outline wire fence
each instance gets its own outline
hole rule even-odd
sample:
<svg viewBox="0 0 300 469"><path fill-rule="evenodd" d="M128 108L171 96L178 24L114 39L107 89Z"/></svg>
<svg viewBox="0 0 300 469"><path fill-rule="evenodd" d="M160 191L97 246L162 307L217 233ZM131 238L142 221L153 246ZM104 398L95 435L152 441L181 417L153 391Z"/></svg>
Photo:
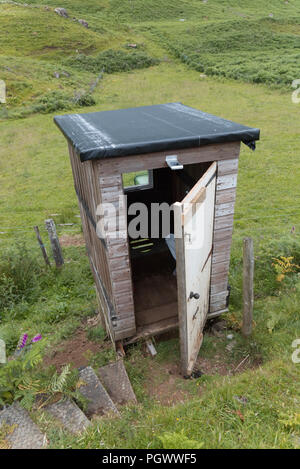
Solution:
<svg viewBox="0 0 300 469"><path fill-rule="evenodd" d="M266 215L260 214L251 216L251 217L234 218L234 223L241 223L245 221L258 220L270 219L274 219L279 221L283 219L290 218L294 217L298 215L300 216L300 208L292 212L286 212L282 214ZM33 232L33 226L0 226L0 236L6 234L11 234L11 232L21 233L28 232ZM72 231L78 227L82 227L81 223L62 223L64 224L57 223L56 226L57 230ZM44 231L47 231L45 227L39 228ZM266 229L263 226L262 229Z"/></svg>

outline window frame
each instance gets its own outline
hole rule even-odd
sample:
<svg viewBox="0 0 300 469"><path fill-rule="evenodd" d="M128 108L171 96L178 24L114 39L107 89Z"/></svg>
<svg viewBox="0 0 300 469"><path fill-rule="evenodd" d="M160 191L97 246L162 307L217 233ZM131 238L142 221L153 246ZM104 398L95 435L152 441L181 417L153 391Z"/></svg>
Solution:
<svg viewBox="0 0 300 469"><path fill-rule="evenodd" d="M154 187L153 174L153 169L148 169L150 170L145 170L148 172L149 180L148 184L136 185L124 187L123 178L123 174L131 174L129 173L122 173L122 179L123 189L124 193L128 192L132 192L140 190L148 190L153 188Z"/></svg>

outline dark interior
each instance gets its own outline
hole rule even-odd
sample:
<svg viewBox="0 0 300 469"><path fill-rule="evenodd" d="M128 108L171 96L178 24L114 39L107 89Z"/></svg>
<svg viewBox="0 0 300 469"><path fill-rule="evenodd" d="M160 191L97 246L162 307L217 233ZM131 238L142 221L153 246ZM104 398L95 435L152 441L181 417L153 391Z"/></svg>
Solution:
<svg viewBox="0 0 300 469"><path fill-rule="evenodd" d="M129 239L135 310L137 328L142 328L151 324L158 324L162 321L171 320L178 317L177 304L176 262L169 250L164 238L163 239L161 226L159 232L159 238L152 239L150 234L148 238ZM151 233L150 205L154 202L160 203L165 202L170 204L182 200L204 173L208 167L210 163L189 165L182 170L174 171L168 168L153 169L153 189L131 191L127 193L128 208L132 202L143 202L148 208L148 223L149 233ZM173 232L173 220L171 215L170 231ZM133 217L128 216L128 224Z"/></svg>

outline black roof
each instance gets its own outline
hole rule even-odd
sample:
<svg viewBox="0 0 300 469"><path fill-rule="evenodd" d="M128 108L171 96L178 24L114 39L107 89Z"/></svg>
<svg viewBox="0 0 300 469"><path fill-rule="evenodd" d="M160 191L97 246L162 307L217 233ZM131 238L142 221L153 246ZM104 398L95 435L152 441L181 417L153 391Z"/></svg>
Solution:
<svg viewBox="0 0 300 469"><path fill-rule="evenodd" d="M206 144L241 141L255 149L255 140L259 140L259 129L248 127L201 111L179 103L169 103L164 104L117 110L57 116L53 119L67 139L71 142L82 161L93 159L132 155L187 148L198 147Z"/></svg>

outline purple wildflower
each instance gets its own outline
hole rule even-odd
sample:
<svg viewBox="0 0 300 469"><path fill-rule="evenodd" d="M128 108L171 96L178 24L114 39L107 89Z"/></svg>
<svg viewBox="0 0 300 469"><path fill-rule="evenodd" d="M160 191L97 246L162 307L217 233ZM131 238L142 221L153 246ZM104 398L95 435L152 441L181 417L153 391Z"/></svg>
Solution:
<svg viewBox="0 0 300 469"><path fill-rule="evenodd" d="M22 337L21 339L20 337L19 348L22 349L25 347L28 337L28 334L24 334Z"/></svg>
<svg viewBox="0 0 300 469"><path fill-rule="evenodd" d="M42 339L42 335L40 334L36 335L36 336L32 338L32 343L38 342L38 341Z"/></svg>

